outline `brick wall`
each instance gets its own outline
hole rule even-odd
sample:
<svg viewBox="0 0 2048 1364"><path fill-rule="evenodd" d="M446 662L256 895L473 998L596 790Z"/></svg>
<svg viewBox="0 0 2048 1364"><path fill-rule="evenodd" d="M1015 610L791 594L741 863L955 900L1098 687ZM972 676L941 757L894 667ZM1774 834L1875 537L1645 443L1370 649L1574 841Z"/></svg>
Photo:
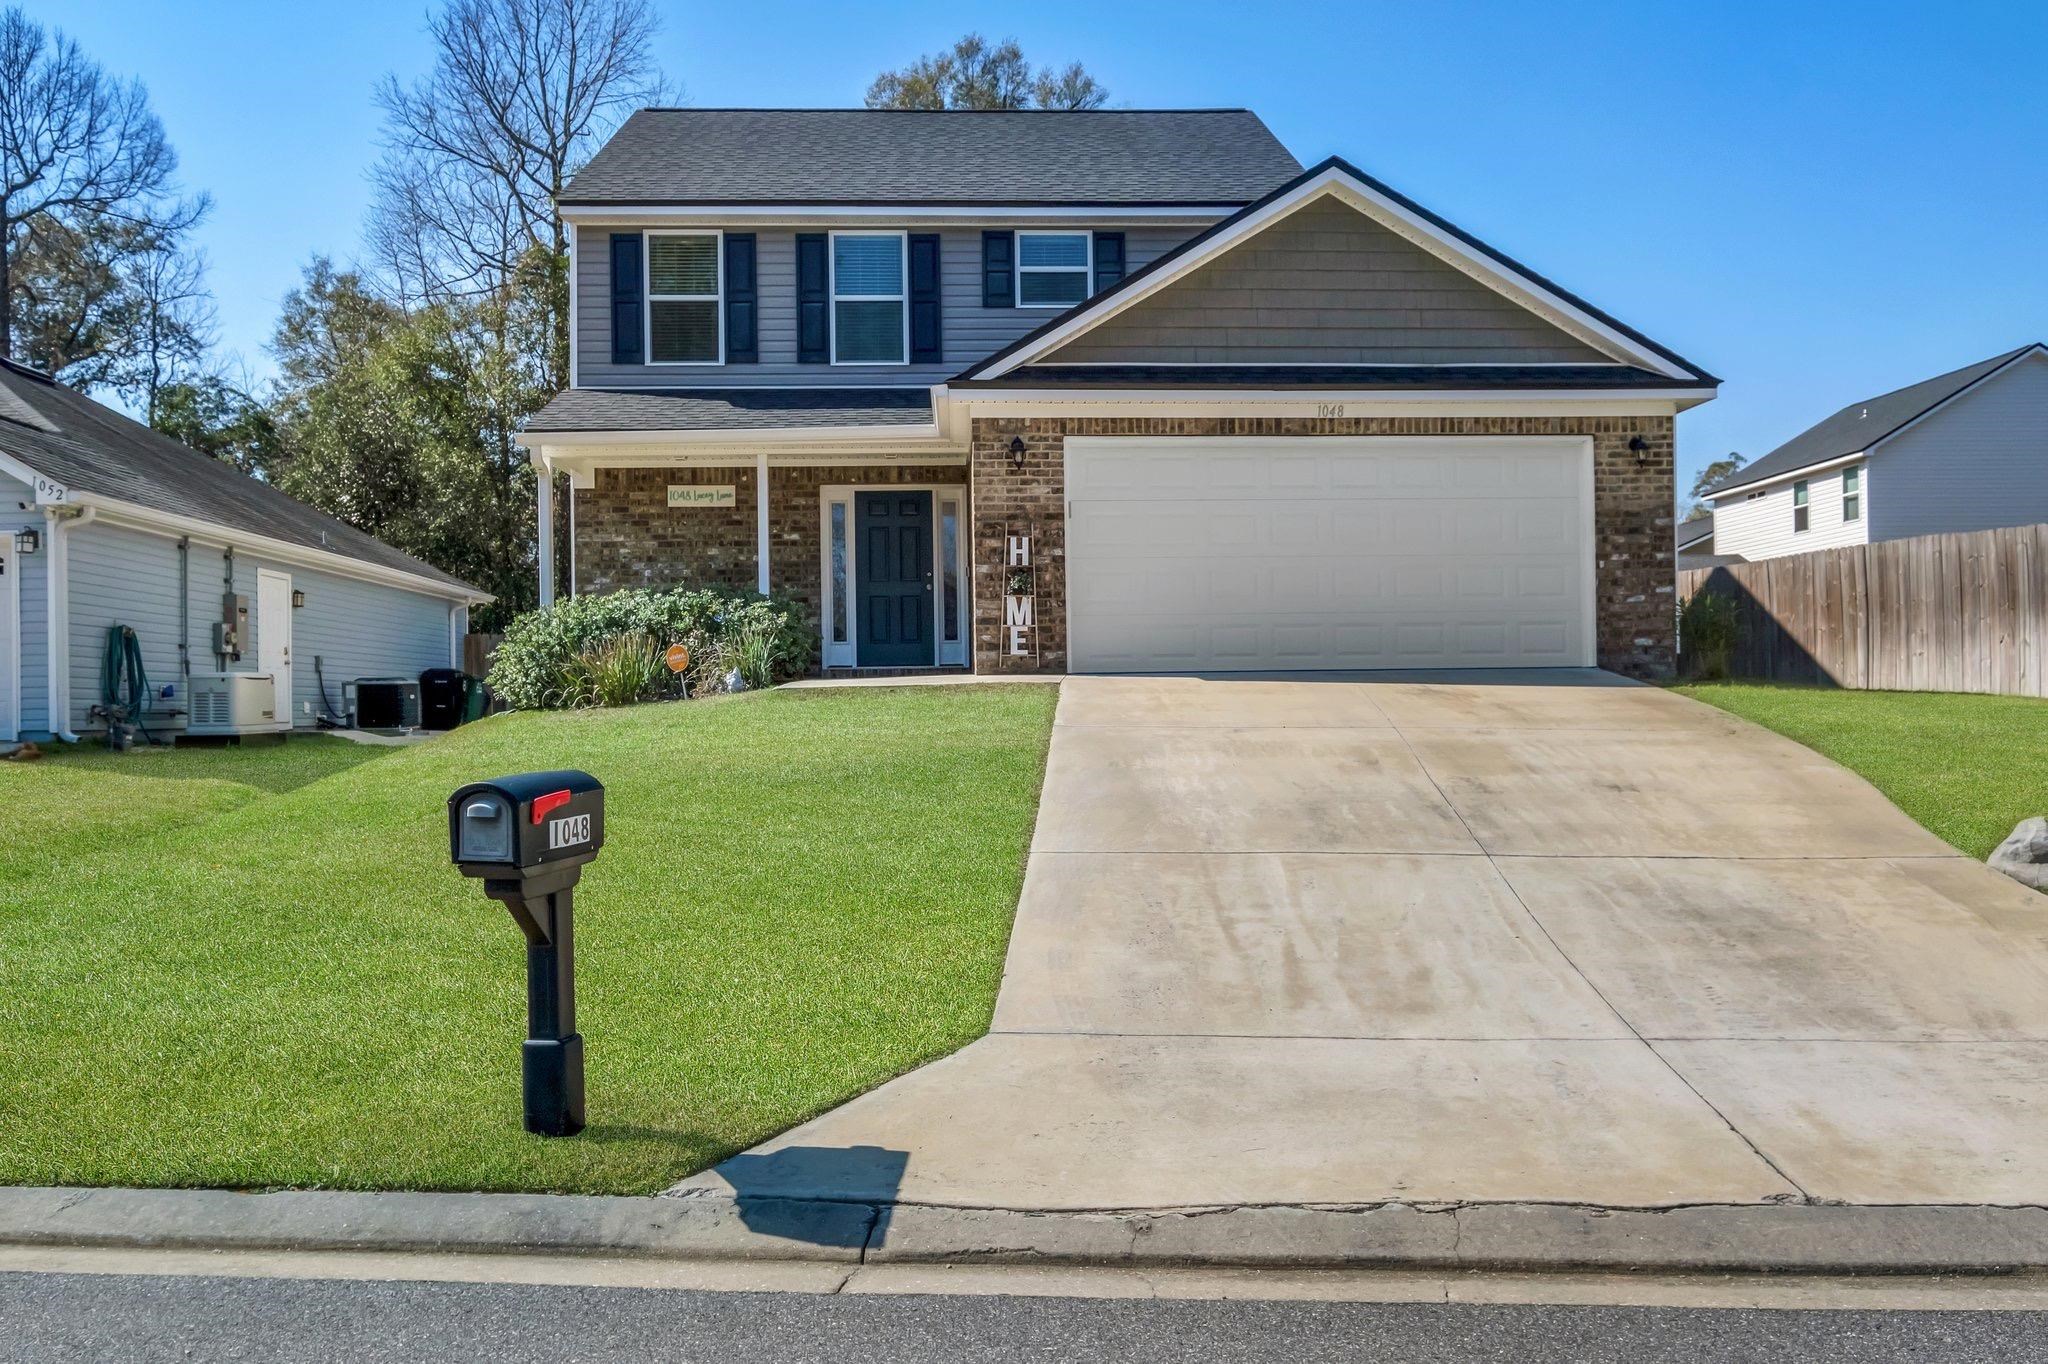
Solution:
<svg viewBox="0 0 2048 1364"><path fill-rule="evenodd" d="M975 611L975 670L1063 672L1066 666L1063 449L1066 436L1397 436L1580 435L1594 442L1597 660L1602 667L1641 678L1667 678L1674 666L1672 558L1674 423L1669 417L1610 418L1542 417L1312 419L1314 418L1023 418L975 420L972 435ZM1003 619L1004 537L1020 528L1034 536L1037 628L1034 655L1015 659L1008 654ZM1015 437L1026 444L1021 469L1014 464L1008 448ZM1627 447L1639 435L1649 446L1640 459Z"/></svg>
<svg viewBox="0 0 2048 1364"><path fill-rule="evenodd" d="M717 585L750 590L757 582L755 471L754 467L606 469L597 471L597 487L575 493L575 554L577 591L588 594L624 588ZM772 467L769 474L771 586L804 604L815 623L822 604L820 494L827 485L966 484L968 471L958 466L882 466ZM735 485L734 507L669 509L669 485Z"/></svg>

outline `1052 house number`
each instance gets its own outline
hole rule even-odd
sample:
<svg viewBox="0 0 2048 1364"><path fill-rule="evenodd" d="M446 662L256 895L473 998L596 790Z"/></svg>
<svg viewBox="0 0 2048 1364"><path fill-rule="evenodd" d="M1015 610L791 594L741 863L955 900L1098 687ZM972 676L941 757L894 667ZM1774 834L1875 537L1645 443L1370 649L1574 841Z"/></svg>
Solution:
<svg viewBox="0 0 2048 1364"><path fill-rule="evenodd" d="M1315 416L1320 419L1342 418L1345 414L1345 403L1318 403L1316 407Z"/></svg>

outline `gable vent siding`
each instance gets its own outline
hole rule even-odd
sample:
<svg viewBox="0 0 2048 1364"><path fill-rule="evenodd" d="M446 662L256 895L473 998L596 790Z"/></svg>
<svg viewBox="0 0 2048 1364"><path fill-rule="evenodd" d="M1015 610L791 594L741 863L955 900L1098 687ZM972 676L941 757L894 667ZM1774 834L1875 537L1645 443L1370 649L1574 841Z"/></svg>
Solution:
<svg viewBox="0 0 2048 1364"><path fill-rule="evenodd" d="M983 306L987 308L1009 308L1014 306L1014 234L1009 230L995 230L982 233L983 281Z"/></svg>
<svg viewBox="0 0 2048 1364"><path fill-rule="evenodd" d="M752 233L726 233L724 239L725 333L725 358L727 363L759 363L759 317L756 239Z"/></svg>
<svg viewBox="0 0 2048 1364"><path fill-rule="evenodd" d="M644 363L643 340L643 279L642 262L643 240L639 233L613 233L610 240L611 310L611 359L613 364L636 365Z"/></svg>
<svg viewBox="0 0 2048 1364"><path fill-rule="evenodd" d="M824 364L829 362L830 339L829 322L829 237L823 233L801 233L796 235L797 317L798 360L802 364Z"/></svg>
<svg viewBox="0 0 2048 1364"><path fill-rule="evenodd" d="M1122 280L1126 272L1125 234L1121 232L1098 232L1094 234L1093 287L1097 294Z"/></svg>
<svg viewBox="0 0 2048 1364"><path fill-rule="evenodd" d="M941 235L933 234L910 234L908 238L910 330L910 358L913 363L939 363L943 357L941 286Z"/></svg>

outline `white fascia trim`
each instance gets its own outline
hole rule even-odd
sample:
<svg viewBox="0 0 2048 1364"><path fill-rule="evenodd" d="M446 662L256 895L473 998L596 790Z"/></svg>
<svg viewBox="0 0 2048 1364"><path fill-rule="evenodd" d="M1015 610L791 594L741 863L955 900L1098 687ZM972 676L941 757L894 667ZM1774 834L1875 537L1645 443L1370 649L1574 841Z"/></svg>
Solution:
<svg viewBox="0 0 2048 1364"><path fill-rule="evenodd" d="M1745 492L1774 487L1778 485L1807 478L1814 474L1862 462L1868 458L1870 449L1835 457L1721 489L1709 495L1708 500L1714 503L1717 510L1721 501Z"/></svg>
<svg viewBox="0 0 2048 1364"><path fill-rule="evenodd" d="M4 452L0 452L0 472L29 486L32 491L34 504L43 507L66 504L71 498L66 486Z"/></svg>
<svg viewBox="0 0 2048 1364"><path fill-rule="evenodd" d="M698 446L729 446L786 445L794 447L823 444L880 444L899 445L905 442L940 442L943 438L935 422L912 425L865 426L736 430L707 429L556 432L520 432L513 437L516 444L534 453L546 448L652 444Z"/></svg>
<svg viewBox="0 0 2048 1364"><path fill-rule="evenodd" d="M899 205L851 204L773 205L739 203L720 205L576 205L557 208L565 222L598 225L608 222L656 221L682 223L706 222L761 224L792 222L867 220L889 221L982 221L1079 220L1095 223L1179 221L1213 221L1241 210L1243 203L1176 206L1113 205L1105 206L1000 206L903 204Z"/></svg>
<svg viewBox="0 0 2048 1364"><path fill-rule="evenodd" d="M212 522L165 512L91 494L77 494L72 502L96 512L98 521L169 538L188 538L197 542L231 548L255 556L316 569L343 577L407 590L441 599L475 606L496 600L493 596L339 554L226 527Z"/></svg>
<svg viewBox="0 0 2048 1364"><path fill-rule="evenodd" d="M1087 309L975 378L993 378L1036 361L1078 335L1119 314L1244 240L1324 195L1335 195L1426 250L1611 354L1675 380L1702 377L1655 353L1528 278L1471 248L1367 186L1341 168L1331 167L1286 195L1262 207L1130 289Z"/></svg>
<svg viewBox="0 0 2048 1364"><path fill-rule="evenodd" d="M1163 410L1189 415L1225 415L1278 407L1302 410L1287 414L1346 418L1376 415L1441 415L1443 411L1510 408L1520 413L1628 416L1668 416L1706 399L1695 390L1595 390L1560 392L1556 390L1395 391L1158 389L1144 390L954 390L952 403L981 415L1020 415L1099 414L1106 410L1132 415L1161 415ZM1321 410L1341 406L1342 414Z"/></svg>

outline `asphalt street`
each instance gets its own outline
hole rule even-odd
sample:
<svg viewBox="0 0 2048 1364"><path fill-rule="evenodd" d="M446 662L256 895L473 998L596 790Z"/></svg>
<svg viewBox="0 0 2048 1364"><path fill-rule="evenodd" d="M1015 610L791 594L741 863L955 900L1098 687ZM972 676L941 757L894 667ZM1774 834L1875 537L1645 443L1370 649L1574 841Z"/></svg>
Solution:
<svg viewBox="0 0 2048 1364"><path fill-rule="evenodd" d="M982 1296L845 1296L423 1282L375 1282L145 1275L12 1273L0 1276L0 1360L54 1364L72 1361L214 1361L489 1362L664 1361L674 1364L935 1364L965 1361L1299 1361L1429 1361L1600 1364L1800 1362L1865 1364L2039 1360L2048 1356L2048 1312L1793 1310L1125 1300Z"/></svg>

